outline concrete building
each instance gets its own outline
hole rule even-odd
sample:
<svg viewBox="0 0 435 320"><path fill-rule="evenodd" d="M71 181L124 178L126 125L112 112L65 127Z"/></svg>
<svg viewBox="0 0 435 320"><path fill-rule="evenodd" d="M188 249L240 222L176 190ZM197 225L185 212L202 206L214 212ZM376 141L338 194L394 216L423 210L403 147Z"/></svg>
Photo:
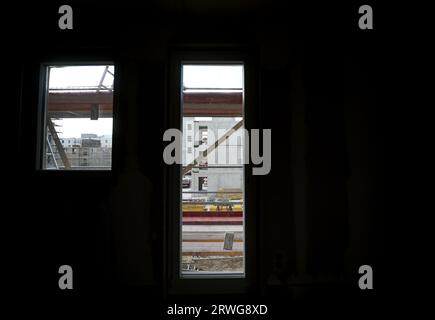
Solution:
<svg viewBox="0 0 435 320"><path fill-rule="evenodd" d="M112 137L108 135L98 136L95 134L81 134L81 138L63 138L59 139L68 160L72 169L77 169L84 170L88 169L96 170L101 169L103 170L111 167L112 151ZM46 169L57 169L66 167L61 156L52 136L48 133L48 142L46 146Z"/></svg>
<svg viewBox="0 0 435 320"><path fill-rule="evenodd" d="M224 190L235 190L242 191L243 183L243 131L241 128L228 136L227 140L219 145L212 151L201 158L204 153L209 147L214 145L218 139L228 133L241 119L236 117L215 117L211 118L201 117L183 117L183 141L182 158L184 167L196 161L197 162L190 172L191 182L191 191L195 192L200 191L207 191L211 193Z"/></svg>

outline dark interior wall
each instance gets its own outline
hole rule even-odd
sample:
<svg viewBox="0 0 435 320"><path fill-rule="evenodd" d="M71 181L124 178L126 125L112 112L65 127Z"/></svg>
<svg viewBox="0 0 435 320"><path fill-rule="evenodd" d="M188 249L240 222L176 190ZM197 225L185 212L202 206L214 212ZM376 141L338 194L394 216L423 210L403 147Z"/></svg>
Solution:
<svg viewBox="0 0 435 320"><path fill-rule="evenodd" d="M9 35L14 52L12 73L14 118L12 130L18 134L13 146L18 155L18 167L12 188L17 214L12 220L16 236L15 261L36 261L37 286L56 296L59 264L71 264L75 273L75 295L86 295L107 290L153 290L157 296L163 296L167 289L165 257L165 212L164 191L170 181L165 180L165 166L162 161L163 141L168 103L169 63L171 53L181 48L230 49L248 51L256 66L256 110L250 110L258 119L259 128L272 128L272 169L269 175L255 178L258 185L258 251L258 272L254 296L308 297L319 294L319 284L328 284L354 293L358 277L357 268L364 263L383 269L382 188L382 137L378 131L375 78L376 60L373 51L376 33L371 38L357 30L357 5L322 5L313 10L310 4L270 5L265 1L203 4L195 1L185 1L178 4L166 1L141 5L127 3L98 5L70 2L74 10L74 31L62 31L57 28L57 4L41 4L22 14L29 27L21 27L16 35ZM38 97L38 64L44 61L105 58L116 60L118 110L115 115L113 172L109 174L93 173L39 172L34 169Z"/></svg>

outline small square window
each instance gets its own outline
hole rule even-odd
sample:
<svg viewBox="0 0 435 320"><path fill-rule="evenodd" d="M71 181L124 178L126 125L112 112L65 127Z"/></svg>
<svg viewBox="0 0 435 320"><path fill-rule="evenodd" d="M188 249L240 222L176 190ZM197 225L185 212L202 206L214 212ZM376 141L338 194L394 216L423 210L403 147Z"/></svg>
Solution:
<svg viewBox="0 0 435 320"><path fill-rule="evenodd" d="M47 170L111 170L112 164L113 99L115 70L113 65L47 65L46 69L46 88L43 114L44 118L42 147L40 152L41 168ZM91 154L89 158L85 159L81 156ZM65 148L73 145L73 149Z"/></svg>

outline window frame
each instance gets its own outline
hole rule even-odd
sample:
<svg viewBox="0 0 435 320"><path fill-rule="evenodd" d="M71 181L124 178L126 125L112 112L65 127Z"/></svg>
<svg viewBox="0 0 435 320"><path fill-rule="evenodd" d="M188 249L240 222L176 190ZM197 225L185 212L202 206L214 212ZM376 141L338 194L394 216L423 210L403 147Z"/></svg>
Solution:
<svg viewBox="0 0 435 320"><path fill-rule="evenodd" d="M36 138L35 171L51 174L67 174L74 173L74 175L81 175L85 173L93 175L111 175L117 163L115 153L118 147L116 140L118 124L118 119L117 115L118 111L119 71L119 65L115 59L98 59L94 60L90 59L63 59L57 60L53 59L44 61L39 63L38 107L37 109ZM113 65L115 70L113 94L112 129L112 144L111 167L103 170L89 169L61 170L48 170L43 167L44 162L45 142L47 126L46 120L47 108L48 76L48 69L52 66L100 66Z"/></svg>
<svg viewBox="0 0 435 320"><path fill-rule="evenodd" d="M179 271L179 277L182 279L198 279L205 278L203 279L220 278L239 278L244 279L246 276L246 252L245 229L246 210L244 206L243 215L243 267L244 271L241 273L233 273L207 272L187 274L180 270ZM243 73L245 72L245 66L243 61L220 61L218 62L214 61L210 62L206 61L202 62L197 60L193 61L186 60L188 61L182 61L180 67L181 68L185 65L195 65L224 66L229 66L231 65L243 67ZM244 101L245 85L245 76L243 75L243 79L242 116L245 120L245 105ZM243 203L245 203L245 165L243 165L243 188L242 192L243 196ZM182 113L183 102L180 100L180 128L183 129L183 111ZM180 256L179 260L180 266L182 262L182 242L180 236L180 245L179 252ZM179 234L182 235L182 218L180 218L179 227ZM181 187L180 192L180 199L181 201L183 191ZM182 179L182 166L180 166L180 175ZM198 177L198 185L200 185L201 177ZM199 141L202 141L201 132L199 136ZM180 86L180 98L182 95L182 89ZM180 76L182 82L183 75L181 71ZM180 206L180 215L182 214L182 210ZM183 135L187 133L182 131ZM199 126L199 130L201 130L201 126Z"/></svg>
<svg viewBox="0 0 435 320"><path fill-rule="evenodd" d="M205 274L194 274L190 275L182 274L181 265L181 210L182 186L181 175L182 165L175 164L170 166L165 166L165 183L166 187L164 191L165 211L165 247L166 251L164 264L165 268L167 293L171 295L176 294L212 294L244 293L248 292L257 285L256 261L259 257L257 253L257 244L255 232L257 219L255 201L256 186L252 181L252 164L244 164L244 274L221 274L217 273ZM242 64L244 68L244 96L243 107L244 129L254 127L257 122L254 92L255 82L253 78L255 67L251 57L243 49L215 50L205 50L201 48L196 50L191 49L187 50L179 49L174 50L170 55L169 76L169 105L166 111L165 120L167 128L176 128L182 131L182 68L184 64L194 65L192 64L204 65L211 64L220 65Z"/></svg>

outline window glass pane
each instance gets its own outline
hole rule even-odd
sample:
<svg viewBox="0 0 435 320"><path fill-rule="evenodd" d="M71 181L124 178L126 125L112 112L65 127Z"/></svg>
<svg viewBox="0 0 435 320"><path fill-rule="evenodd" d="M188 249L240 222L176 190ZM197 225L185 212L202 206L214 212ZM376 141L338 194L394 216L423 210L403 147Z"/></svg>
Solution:
<svg viewBox="0 0 435 320"><path fill-rule="evenodd" d="M182 120L183 139L182 144L182 219L181 269L183 274L217 273L232 274L244 274L244 177L243 154L244 135L243 124L243 65L183 65Z"/></svg>
<svg viewBox="0 0 435 320"><path fill-rule="evenodd" d="M47 85L45 121L42 162L43 169L52 170L110 170L112 159L113 96L113 89L115 69L113 65L75 66L47 66Z"/></svg>

